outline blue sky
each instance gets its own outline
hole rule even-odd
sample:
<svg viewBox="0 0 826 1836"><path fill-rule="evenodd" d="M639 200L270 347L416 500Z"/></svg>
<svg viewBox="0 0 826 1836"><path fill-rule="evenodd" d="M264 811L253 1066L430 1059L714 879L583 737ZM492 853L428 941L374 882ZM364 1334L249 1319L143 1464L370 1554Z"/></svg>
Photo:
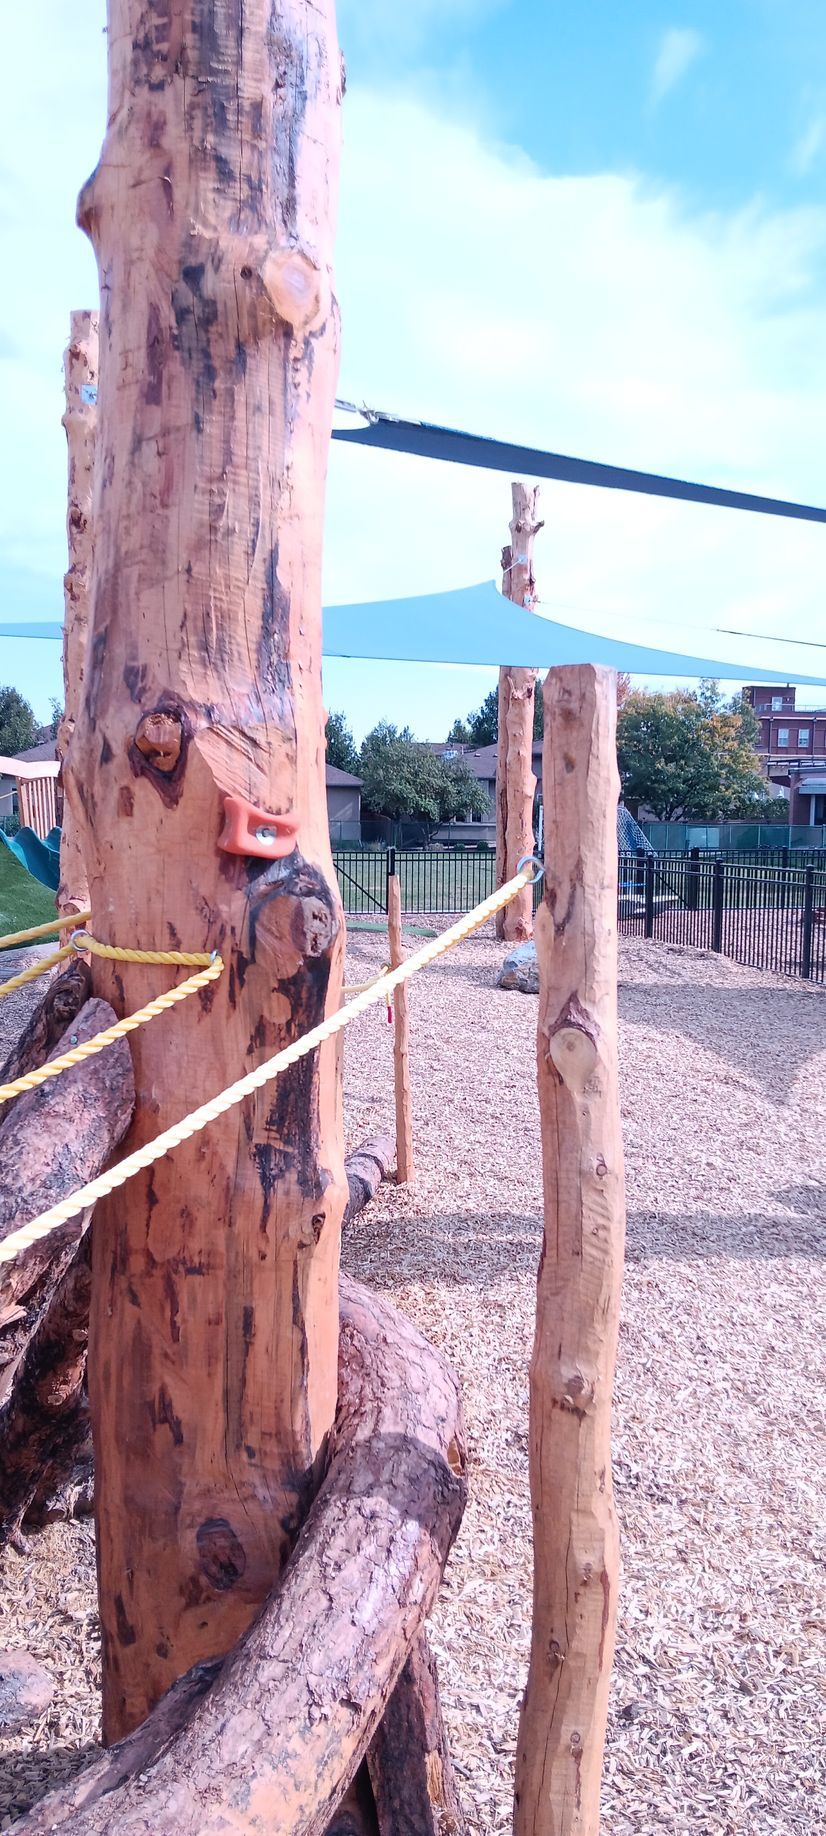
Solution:
<svg viewBox="0 0 826 1836"><path fill-rule="evenodd" d="M826 9L820 0L725 0L725 5L571 0L340 0L339 27L348 66L337 268L343 318L342 395L406 413L584 455L823 502L826 389ZM75 193L96 159L105 116L104 0L42 0L38 8L16 9L4 32L9 84L0 129L0 231L5 258L0 320L0 620L60 617L65 501L61 360L70 309L95 302L95 263L73 221ZM672 648L739 654L716 628L825 640L826 531L822 528L545 484L536 562L541 600L559 618ZM431 591L494 576L509 515L509 479L334 447L330 467L325 565L328 601ZM380 716L409 721L422 736L439 737L492 686L492 672L330 662L324 669L327 706L345 708L359 735ZM61 682L57 646L3 643L0 679L16 681L44 715ZM776 648L750 643L750 661L774 667ZM823 656L799 654L799 668L824 675Z"/></svg>

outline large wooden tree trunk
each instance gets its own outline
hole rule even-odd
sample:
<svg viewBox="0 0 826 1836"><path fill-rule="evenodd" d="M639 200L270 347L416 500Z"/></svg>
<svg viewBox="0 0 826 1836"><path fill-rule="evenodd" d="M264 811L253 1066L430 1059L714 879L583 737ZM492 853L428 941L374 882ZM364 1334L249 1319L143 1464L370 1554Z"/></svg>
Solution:
<svg viewBox="0 0 826 1836"><path fill-rule="evenodd" d="M221 981L133 1036L138 1111L128 1145L137 1146L339 1006L343 929L327 834L321 670L320 572L324 485L337 367L338 330L331 275L342 74L330 0L108 0L109 119L101 160L78 205L98 258L102 297L93 602L84 701L68 765L87 819L84 840L96 937L123 945L221 951L227 967ZM316 1486L336 1402L337 1270L345 1183L332 1047L304 1062L99 1207L95 1221L89 1380L94 1432L105 1739L134 1728L181 1671L233 1645L279 1576ZM122 1012L139 1006L176 971L96 961L95 986Z"/></svg>
<svg viewBox="0 0 826 1836"><path fill-rule="evenodd" d="M64 623L63 648L64 709L57 736L57 758L64 760L73 735L83 689L89 618L93 541L92 512L98 376L98 313L79 310L71 314L69 343L64 356L66 406L63 421L68 446L68 485L67 536L69 564L64 580ZM70 798L63 801L60 857L60 880L57 903L60 914L83 911L88 905L88 889L75 809Z"/></svg>
<svg viewBox="0 0 826 1836"><path fill-rule="evenodd" d="M530 1670L520 1723L517 1758L515 1830L518 1836L596 1836L599 1823L599 1791L617 1601L618 1539L611 1480L610 1421L623 1260L624 1186L617 1069L616 958L617 852L616 694L614 672L589 666L552 669L545 684L544 802L546 817L546 876L535 928L539 973L538 1071L545 1202L545 1234L538 1281L537 1324L530 1379L530 1465L534 1528L534 1596Z"/></svg>
<svg viewBox="0 0 826 1836"><path fill-rule="evenodd" d="M502 666L499 673L496 817L497 886L516 875L519 859L534 852L533 811L535 783L532 765L534 698L537 679L536 669ZM542 524L536 521L537 489L530 490L515 481L512 486L511 544L502 550L503 594L518 604L531 607L534 602L533 541ZM528 886L494 919L497 937L517 943L529 940L533 929L533 894Z"/></svg>

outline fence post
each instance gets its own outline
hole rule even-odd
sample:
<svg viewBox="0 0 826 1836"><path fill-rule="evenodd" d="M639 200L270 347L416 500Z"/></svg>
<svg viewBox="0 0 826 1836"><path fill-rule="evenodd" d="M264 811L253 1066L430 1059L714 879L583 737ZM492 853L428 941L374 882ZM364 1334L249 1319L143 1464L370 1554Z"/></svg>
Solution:
<svg viewBox="0 0 826 1836"><path fill-rule="evenodd" d="M647 856L645 860L644 881L644 938L649 939L653 938L654 920L654 856Z"/></svg>
<svg viewBox="0 0 826 1836"><path fill-rule="evenodd" d="M723 870L723 863L716 859L713 863L712 892L712 933L711 946L712 950L722 954L723 934L724 887Z"/></svg>
<svg viewBox="0 0 826 1836"><path fill-rule="evenodd" d="M395 846L390 846L387 852L386 886L385 895L385 911L389 914L390 906L390 885L391 879L395 878L396 872L396 850Z"/></svg>
<svg viewBox="0 0 826 1836"><path fill-rule="evenodd" d="M801 970L802 978L811 979L814 893L814 868L810 865L805 868L804 889Z"/></svg>

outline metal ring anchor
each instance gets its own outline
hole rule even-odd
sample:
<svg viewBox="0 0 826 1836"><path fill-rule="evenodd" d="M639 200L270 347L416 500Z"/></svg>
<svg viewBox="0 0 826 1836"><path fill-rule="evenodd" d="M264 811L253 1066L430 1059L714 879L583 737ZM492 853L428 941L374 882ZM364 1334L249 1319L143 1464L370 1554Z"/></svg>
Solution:
<svg viewBox="0 0 826 1836"><path fill-rule="evenodd" d="M536 854L525 854L517 863L517 872L520 872L530 864L535 869L530 880L525 883L531 886L539 884L544 876L545 868L544 863Z"/></svg>
<svg viewBox="0 0 826 1836"><path fill-rule="evenodd" d="M88 948L88 938L85 930L79 929L73 932L69 940L71 946L78 954L85 953L89 953Z"/></svg>

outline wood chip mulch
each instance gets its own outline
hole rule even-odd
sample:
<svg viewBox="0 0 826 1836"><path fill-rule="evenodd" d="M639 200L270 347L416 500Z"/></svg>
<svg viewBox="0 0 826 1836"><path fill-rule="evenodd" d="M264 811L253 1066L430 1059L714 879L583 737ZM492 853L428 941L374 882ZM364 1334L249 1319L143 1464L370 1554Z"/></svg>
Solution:
<svg viewBox="0 0 826 1836"><path fill-rule="evenodd" d="M615 1479L624 1547L620 1619L603 1799L605 1836L806 1836L826 1823L826 1548L823 1505L826 1392L823 1322L826 1191L826 991L740 968L710 955L631 940L621 946L621 1055L628 1196L628 1244L616 1403ZM513 1751L529 1640L531 1551L527 1471L527 1376L542 1212L533 1062L536 1000L493 988L503 948L482 934L415 981L410 999L418 1180L409 1188L386 1187L345 1238L346 1266L389 1296L452 1357L462 1376L471 1448L471 1500L432 1626L457 1772L473 1833L488 1836L511 1828ZM98 1731L93 1542L89 1525L55 1525L32 1538L32 1556L4 1558L0 1644L24 1646L56 1674L56 1699L35 1728L0 1744L0 1827L81 1758ZM345 1052L348 1145L392 1128L391 1035L380 1009L348 1029ZM347 976L361 981L385 959L380 937L353 935Z"/></svg>

